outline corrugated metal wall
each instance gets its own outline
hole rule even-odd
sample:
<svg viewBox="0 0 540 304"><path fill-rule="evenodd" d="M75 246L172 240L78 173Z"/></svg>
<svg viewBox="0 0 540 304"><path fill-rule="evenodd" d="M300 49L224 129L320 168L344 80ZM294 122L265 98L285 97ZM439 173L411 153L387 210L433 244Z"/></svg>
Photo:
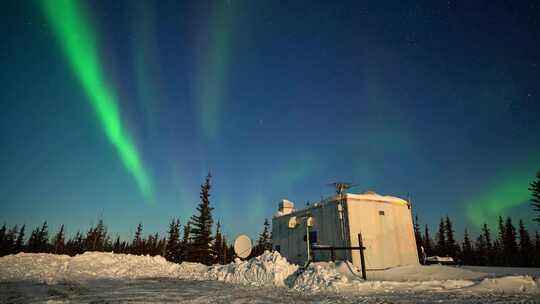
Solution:
<svg viewBox="0 0 540 304"><path fill-rule="evenodd" d="M406 204L368 200L359 200L347 196L344 210L346 237L349 238L345 241L342 237L337 201L331 201L286 215L274 217L272 223L274 249L279 248L281 254L291 262L301 264L305 262L307 256L304 238L306 231L305 220L300 219L309 212L313 219L313 226L310 231L316 231L319 245L344 246L358 246L358 233L362 232L364 244L367 269L383 269L403 265L418 264L418 259L413 229L411 211ZM358 250L348 253L341 251L336 251L336 259L341 260L351 256L353 264L360 268L360 258ZM313 255L315 261L330 261L330 251L315 251ZM299 224L294 228L288 228L289 219L295 215Z"/></svg>

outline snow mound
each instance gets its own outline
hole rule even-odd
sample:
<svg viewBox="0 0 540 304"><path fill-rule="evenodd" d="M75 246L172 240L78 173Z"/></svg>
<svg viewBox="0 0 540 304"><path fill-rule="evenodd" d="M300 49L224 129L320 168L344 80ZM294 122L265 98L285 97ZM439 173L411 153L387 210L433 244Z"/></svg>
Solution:
<svg viewBox="0 0 540 304"><path fill-rule="evenodd" d="M426 281L439 280L437 281L446 280L477 280L485 278L489 275L483 272L469 270L456 267L437 265L431 265L427 266L421 265L410 265L406 266L402 266L380 271L368 271L368 278L371 280L376 280L385 281L389 280L394 281Z"/></svg>
<svg viewBox="0 0 540 304"><path fill-rule="evenodd" d="M30 280L48 283L52 283L57 282L58 279L64 277L64 272L72 257L65 255L57 255L38 253L40 254L32 254L20 253L16 255L10 255L0 258L0 281L17 281Z"/></svg>
<svg viewBox="0 0 540 304"><path fill-rule="evenodd" d="M458 290L477 292L502 293L513 294L524 293L535 294L540 293L540 278L536 280L529 276L510 276L498 278L487 278L487 274L448 266L423 266L419 265L399 267L386 270L368 272L368 280L364 281L354 266L348 262L320 262L311 264L307 269L288 279L288 286L298 291L315 293L328 291L344 293L359 294L395 292L401 291L414 292L436 292Z"/></svg>
<svg viewBox="0 0 540 304"><path fill-rule="evenodd" d="M304 269L290 263L277 252L266 252L260 256L244 262L238 259L227 265L206 266L198 263L187 263L177 264L169 262L160 256L141 256L96 252L88 252L72 257L64 255L21 253L0 258L0 282L35 281L50 284L62 282L80 282L88 280L109 279L127 280L149 278L161 278L195 280L213 280L246 285L287 287L302 292L334 292L358 294L373 293L427 291L431 292L456 290L474 293L515 293L540 294L540 279L521 275L498 277L491 276L486 273L445 266L408 266L379 271L368 272L368 280L364 281L353 265L347 262L317 262Z"/></svg>
<svg viewBox="0 0 540 304"><path fill-rule="evenodd" d="M531 276L506 276L508 277L496 278L486 278L476 285L469 288L470 291L490 292L513 293L529 293L540 294L540 278L535 281Z"/></svg>
<svg viewBox="0 0 540 304"><path fill-rule="evenodd" d="M98 252L86 252L86 253L72 257L66 255L38 254L21 253L0 258L0 281L6 281L29 280L48 283L56 283L62 281L78 281L92 279L132 279L162 277L178 277L183 268L179 265L167 261L161 256L152 257Z"/></svg>
<svg viewBox="0 0 540 304"><path fill-rule="evenodd" d="M210 267L207 273L205 273L205 278L213 280L250 285L265 286L283 286L286 279L298 269L298 265L289 264L286 259L277 252L272 252L266 251L261 255L246 261L242 261L238 259L227 265L217 265Z"/></svg>
<svg viewBox="0 0 540 304"><path fill-rule="evenodd" d="M350 263L346 262L339 262L335 263L331 262L317 262L309 265L309 267L302 272L288 279L288 285L296 290L304 292L316 292L328 290L331 291L338 291L360 279L354 276L358 275L345 270L345 267L350 267Z"/></svg>

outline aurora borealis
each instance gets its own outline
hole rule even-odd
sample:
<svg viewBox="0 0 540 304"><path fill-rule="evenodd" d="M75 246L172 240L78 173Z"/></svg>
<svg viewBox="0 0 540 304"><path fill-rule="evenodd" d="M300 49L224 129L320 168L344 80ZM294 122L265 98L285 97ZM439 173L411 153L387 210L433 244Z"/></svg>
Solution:
<svg viewBox="0 0 540 304"><path fill-rule="evenodd" d="M265 217L271 217L280 199L287 198L301 206L333 193L328 183L347 180L358 185L353 191L373 190L380 193L412 198L415 212L433 230L441 215L455 218L457 232L477 229L485 221L493 225L499 215L530 220L527 187L540 167L540 9L531 2L447 3L394 1L380 4L357 1L293 1L289 2L228 0L206 1L91 1L43 0L35 1L6 1L2 8L1 89L0 136L0 222L34 225L48 219L52 231L63 222L71 233L86 229L101 215L111 231L129 237L140 220L148 231L164 232L172 215L187 221L198 200L198 187L209 169L214 175L212 203L226 233L232 237L240 232L256 235Z"/></svg>
<svg viewBox="0 0 540 304"><path fill-rule="evenodd" d="M122 124L119 110L115 95L104 79L101 65L99 61L95 36L84 18L76 1L64 0L42 0L42 5L49 22L60 40L62 47L71 67L79 80L97 115L104 132L108 139L114 146L120 158L127 170L134 178L142 194L148 199L152 199L152 187L148 175L145 171L137 150L127 131Z"/></svg>

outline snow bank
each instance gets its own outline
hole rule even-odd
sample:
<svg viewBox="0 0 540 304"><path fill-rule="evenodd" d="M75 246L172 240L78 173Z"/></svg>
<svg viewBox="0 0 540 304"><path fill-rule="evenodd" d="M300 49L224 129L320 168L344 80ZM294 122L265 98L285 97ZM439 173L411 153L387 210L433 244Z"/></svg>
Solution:
<svg viewBox="0 0 540 304"><path fill-rule="evenodd" d="M291 287L297 290L305 292L333 291L338 292L359 293L382 292L410 290L411 291L439 291L456 289L471 286L474 282L462 279L447 279L448 275L444 275L438 271L428 271L424 270L419 273L428 272L439 273L436 275L423 277L417 273L410 272L411 276L410 279L403 279L402 275L408 271L416 270L420 270L422 266L417 269L412 268L404 269L394 269L377 272L377 276L372 272L368 273L368 280L364 281L359 273L350 262L325 263L313 263L301 274L295 279ZM451 277L459 277L455 271ZM379 280L383 276L388 280ZM434 280L433 277L439 277Z"/></svg>
<svg viewBox="0 0 540 304"><path fill-rule="evenodd" d="M11 255L0 258L0 281L30 280L48 283L55 283L61 281L78 281L98 278L113 279L132 279L162 277L178 277L184 268L180 265L168 262L161 256L152 257L96 252L88 252L72 257L64 255L22 253L15 255Z"/></svg>
<svg viewBox="0 0 540 304"><path fill-rule="evenodd" d="M266 252L261 256L245 261L237 260L227 265L206 266L198 263L187 263L177 264L169 262L159 256L154 257L95 252L88 252L74 257L62 255L21 253L0 258L0 282L29 280L53 284L59 282L75 282L98 279L120 279L165 278L195 280L214 280L232 283L261 286L274 286L287 287L302 292L314 292L329 291L358 294L386 292L445 291L457 290L476 293L488 292L540 294L540 279L521 275L495 278L486 273L447 266L408 266L373 272L368 272L368 281L362 280L359 273L349 262L324 262L312 263L307 269L301 270L297 265L291 264L277 252Z"/></svg>
<svg viewBox="0 0 540 304"><path fill-rule="evenodd" d="M284 281L297 270L298 266L293 264L289 264L286 259L277 252L271 252L267 251L260 256L253 258L248 261L242 261L238 259L227 265L218 265L210 267L208 271L205 275L206 279L217 280L226 282L262 286L285 286Z"/></svg>
<svg viewBox="0 0 540 304"><path fill-rule="evenodd" d="M471 291L482 292L490 292L513 293L518 292L540 294L540 278L535 280L530 276L507 276L509 277L495 278L487 278L483 280L479 283L467 289L467 290Z"/></svg>

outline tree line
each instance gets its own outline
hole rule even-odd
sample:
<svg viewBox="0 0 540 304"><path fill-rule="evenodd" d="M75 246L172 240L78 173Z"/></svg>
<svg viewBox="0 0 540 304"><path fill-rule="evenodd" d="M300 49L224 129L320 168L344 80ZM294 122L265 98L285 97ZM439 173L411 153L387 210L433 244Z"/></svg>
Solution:
<svg viewBox="0 0 540 304"><path fill-rule="evenodd" d="M451 257L459 264L467 265L492 266L535 267L540 267L540 234L535 232L533 240L524 223L521 219L516 228L510 216L505 219L499 216L497 230L492 232L491 228L484 223L478 235L474 238L465 228L462 242L457 242L454 237L454 232L451 219L447 216L441 219L435 238L431 238L428 225L424 226L423 233L418 220L415 216L414 230L419 257L421 257L424 251L426 256L446 256Z"/></svg>
<svg viewBox="0 0 540 304"><path fill-rule="evenodd" d="M439 228L433 240L430 235L428 226L426 224L422 233L417 215L414 222L414 230L419 258L423 255L422 249L426 256L447 256L451 257L460 264L469 265L540 267L540 234L536 231L533 240L523 221L519 220L517 229L511 218L499 216L497 230L493 232L485 222L482 227L478 236L472 237L467 229L464 230L463 240L459 243L455 240L452 222L448 216L440 219ZM533 220L540 223L540 171L536 175L536 180L531 183L529 189L532 195L531 204L537 215Z"/></svg>
<svg viewBox="0 0 540 304"><path fill-rule="evenodd" d="M53 235L49 236L49 228L47 222L31 231L27 241L25 235L26 225L9 227L4 224L0 229L0 256L22 252L64 254L73 256L88 251L95 251L154 256L161 255L171 262L180 263L185 261L190 262L197 262L209 265L217 263L224 264L230 263L235 258L233 247L222 233L220 221L215 222L215 232L213 232L214 224L212 213L214 208L210 206L211 174L208 174L200 188L200 201L194 214L184 226L178 218L173 218L169 224L167 233L164 237L156 233L143 236L143 223L137 225L133 239L129 240L123 240L117 235L113 240L101 218L95 226L84 233L79 231L71 238L67 239L64 225ZM256 256L272 248L271 239L270 225L267 218L264 222L262 230L250 256Z"/></svg>

